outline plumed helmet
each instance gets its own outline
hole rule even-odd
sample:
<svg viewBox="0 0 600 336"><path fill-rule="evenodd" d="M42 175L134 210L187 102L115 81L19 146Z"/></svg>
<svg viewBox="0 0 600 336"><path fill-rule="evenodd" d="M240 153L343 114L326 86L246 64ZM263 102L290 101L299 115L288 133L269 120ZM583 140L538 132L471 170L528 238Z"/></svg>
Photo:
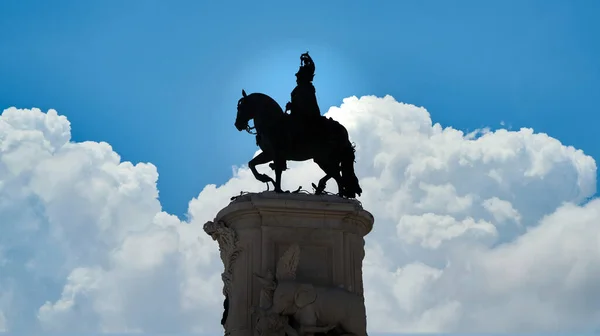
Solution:
<svg viewBox="0 0 600 336"><path fill-rule="evenodd" d="M312 59L307 52L301 55L300 58L301 62L299 70L296 74L297 80L303 82L310 82L314 79L315 65Z"/></svg>

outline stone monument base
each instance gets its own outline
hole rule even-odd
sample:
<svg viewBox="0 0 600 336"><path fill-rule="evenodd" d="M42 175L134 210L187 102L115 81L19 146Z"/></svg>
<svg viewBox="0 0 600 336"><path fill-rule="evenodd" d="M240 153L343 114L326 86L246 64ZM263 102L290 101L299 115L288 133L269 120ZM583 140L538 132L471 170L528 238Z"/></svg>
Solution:
<svg viewBox="0 0 600 336"><path fill-rule="evenodd" d="M366 335L366 317L363 294L362 271L362 261L364 257L364 236L371 231L374 219L370 213L364 210L358 201L327 195L262 192L239 196L217 214L214 220L205 224L204 229L218 243L224 267L222 275L228 306L224 322L225 334L238 336L263 335L308 334L324 332Z"/></svg>

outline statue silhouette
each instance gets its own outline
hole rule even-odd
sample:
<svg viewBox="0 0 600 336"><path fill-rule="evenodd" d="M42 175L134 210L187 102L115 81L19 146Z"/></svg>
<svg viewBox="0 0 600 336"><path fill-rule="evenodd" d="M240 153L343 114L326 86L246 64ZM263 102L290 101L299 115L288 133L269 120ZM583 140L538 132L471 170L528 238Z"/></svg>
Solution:
<svg viewBox="0 0 600 336"><path fill-rule="evenodd" d="M253 93L249 95L242 89L242 97L238 102L235 126L239 131L247 130L250 134L252 129L256 129L256 142L263 152L250 160L248 165L256 179L265 183L273 183L276 192L284 192L281 188L281 175L287 168L286 161L302 161L313 159L326 174L315 187L315 194L322 194L329 179L333 178L338 186L338 195L342 197L354 198L361 195L362 191L354 171L355 149L350 141L346 128L335 120L321 116L312 82L315 68L311 58L306 53L301 56L301 67L296 75L298 84L291 94L291 101L286 105L291 114L286 114L275 100L262 93ZM267 163L274 161L270 166L275 172L275 181L269 176L258 172L255 166ZM254 127L250 127L248 122L254 119Z"/></svg>

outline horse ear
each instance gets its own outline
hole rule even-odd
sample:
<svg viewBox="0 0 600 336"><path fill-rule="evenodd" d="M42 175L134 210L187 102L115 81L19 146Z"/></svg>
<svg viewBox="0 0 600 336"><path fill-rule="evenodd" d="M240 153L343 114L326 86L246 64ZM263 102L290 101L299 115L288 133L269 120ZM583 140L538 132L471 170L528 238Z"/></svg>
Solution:
<svg viewBox="0 0 600 336"><path fill-rule="evenodd" d="M242 89L242 95L243 97L247 97L247 95L244 89Z"/></svg>

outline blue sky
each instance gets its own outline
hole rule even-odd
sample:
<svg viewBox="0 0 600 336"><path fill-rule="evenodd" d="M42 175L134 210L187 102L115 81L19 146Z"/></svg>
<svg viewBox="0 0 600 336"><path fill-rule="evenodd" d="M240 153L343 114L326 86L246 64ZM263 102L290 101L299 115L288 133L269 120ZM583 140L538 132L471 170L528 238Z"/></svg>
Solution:
<svg viewBox="0 0 600 336"><path fill-rule="evenodd" d="M5 0L0 5L0 107L56 109L72 122L73 140L107 141L126 161L151 162L158 167L160 197L164 209L181 216L187 210L187 202L208 183L223 184L231 175L231 166L247 163L256 149L252 137L233 128L236 103L242 89L267 93L284 105L293 87L300 53L309 50L317 65L315 83L323 112L349 95L391 95L400 101L426 107L436 122L464 130L486 127L532 127L580 149L598 159L600 155L597 127L600 120L597 109L600 86L600 23L596 20L600 10L599 1L524 1L305 1L298 3L275 1L88 1L55 1Z"/></svg>

